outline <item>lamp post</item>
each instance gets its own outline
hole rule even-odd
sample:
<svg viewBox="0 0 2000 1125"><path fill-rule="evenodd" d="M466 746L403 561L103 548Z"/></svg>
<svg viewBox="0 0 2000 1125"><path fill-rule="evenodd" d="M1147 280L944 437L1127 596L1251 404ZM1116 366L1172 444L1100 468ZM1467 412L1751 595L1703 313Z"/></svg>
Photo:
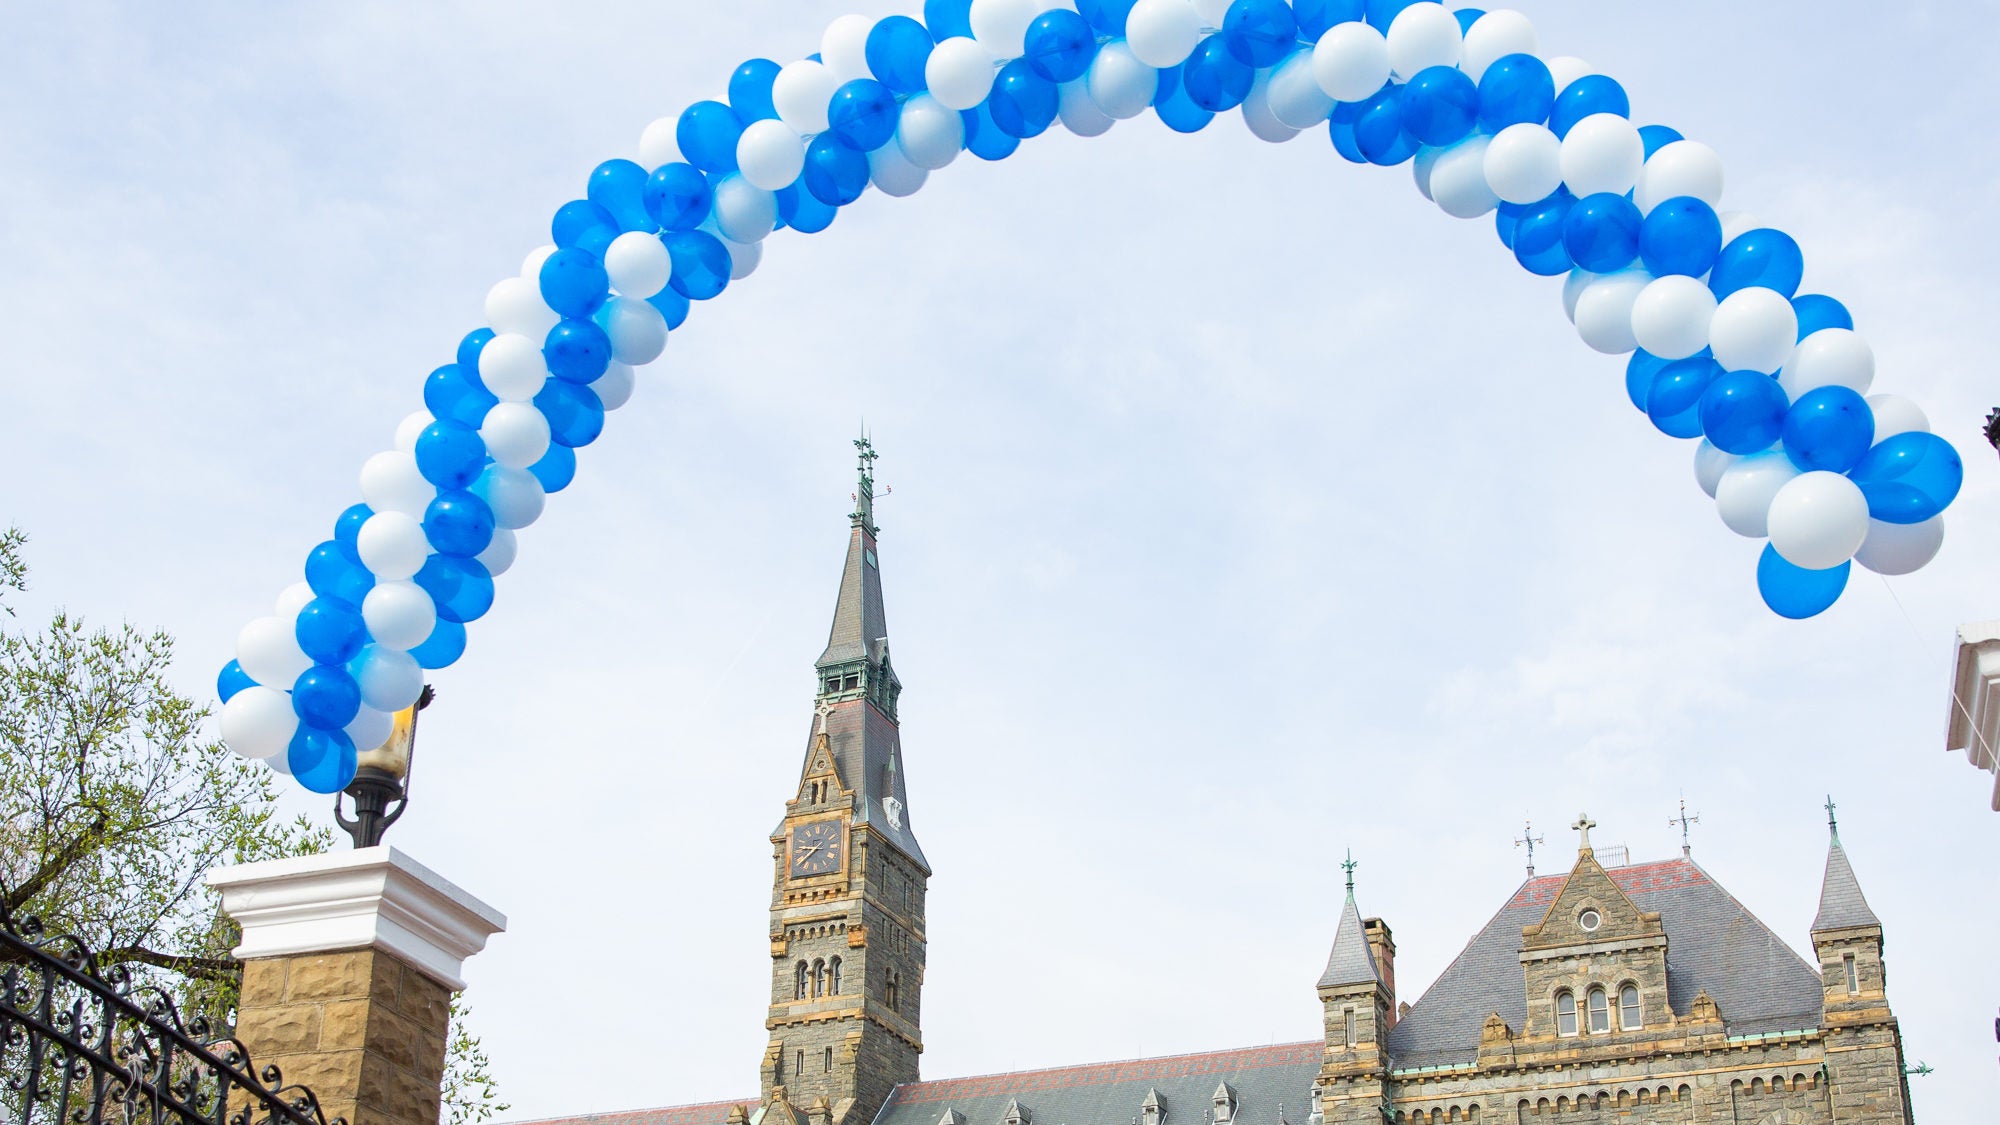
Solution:
<svg viewBox="0 0 2000 1125"><path fill-rule="evenodd" d="M417 715L433 701L433 689L426 684L415 704L395 714L391 735L381 746L359 753L354 780L342 792L353 801L354 813L351 818L343 812L340 793L335 795L335 817L338 824L350 836L356 850L379 845L386 830L398 820L407 806L409 776L413 755Z"/></svg>

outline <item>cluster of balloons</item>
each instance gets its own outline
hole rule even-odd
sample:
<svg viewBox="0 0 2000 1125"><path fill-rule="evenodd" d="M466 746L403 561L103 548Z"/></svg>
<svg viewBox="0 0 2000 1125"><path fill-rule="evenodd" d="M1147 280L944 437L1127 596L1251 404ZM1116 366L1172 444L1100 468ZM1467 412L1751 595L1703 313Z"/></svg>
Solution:
<svg viewBox="0 0 2000 1125"><path fill-rule="evenodd" d="M1276 143L1324 126L1336 152L1357 164L1412 165L1419 190L1452 217L1493 216L1499 239L1531 274L1566 277L1564 304L1586 345L1623 355L1631 400L1667 435L1700 439L1696 475L1732 531L1770 539L1756 570L1766 604L1789 618L1820 613L1840 595L1852 560L1887 575L1913 571L1934 556L1963 468L1912 402L1870 391L1874 355L1838 301L1799 293L1804 260L1791 237L1719 206L1724 174L1714 151L1661 125L1634 126L1624 88L1576 58L1540 58L1532 25L1520 13L1384 0L925 0L923 18L843 16L826 28L818 54L786 64L753 58L730 74L725 99L700 101L645 128L636 160L610 159L552 217L551 241L487 294L482 326L424 383L423 406L361 470L361 502L343 513L269 616L247 625L219 682L226 742L325 793L351 781L357 751L383 742L394 712L415 702L427 671L455 662L516 551L515 537L574 476L577 449L589 444L692 308L753 271L773 230L822 231L868 190L906 197L963 153L998 161L1055 125L1088 137L1150 110L1170 129L1190 133L1235 110L1257 137Z"/></svg>

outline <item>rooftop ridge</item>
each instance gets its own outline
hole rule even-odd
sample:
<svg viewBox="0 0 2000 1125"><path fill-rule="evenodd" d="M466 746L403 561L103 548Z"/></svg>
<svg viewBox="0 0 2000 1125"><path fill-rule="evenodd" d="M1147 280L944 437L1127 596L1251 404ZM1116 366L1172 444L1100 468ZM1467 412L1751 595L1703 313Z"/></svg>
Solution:
<svg viewBox="0 0 2000 1125"><path fill-rule="evenodd" d="M1322 1039L1303 1042L1228 1049L921 1081L896 1087L887 1105L917 1104L1006 1093L1015 1097L1040 1089L1063 1088L1164 1077L1177 1077L1316 1062L1325 1051Z"/></svg>
<svg viewBox="0 0 2000 1125"><path fill-rule="evenodd" d="M725 1111L738 1105L757 1106L759 1098L753 1095L738 1099L671 1106L612 1111L561 1117L527 1118L504 1122L504 1125L550 1125L557 1122L566 1125L608 1125L615 1122L643 1123L651 1125L693 1118L708 1120L712 1113L702 1111ZM660 1115L680 1115L670 1117Z"/></svg>
<svg viewBox="0 0 2000 1125"><path fill-rule="evenodd" d="M1677 885L1696 885L1714 882L1692 859L1676 857L1604 870L1620 889L1628 894ZM1565 873L1533 877L1525 881L1501 909L1551 902L1570 874ZM1663 880L1662 874L1672 876Z"/></svg>

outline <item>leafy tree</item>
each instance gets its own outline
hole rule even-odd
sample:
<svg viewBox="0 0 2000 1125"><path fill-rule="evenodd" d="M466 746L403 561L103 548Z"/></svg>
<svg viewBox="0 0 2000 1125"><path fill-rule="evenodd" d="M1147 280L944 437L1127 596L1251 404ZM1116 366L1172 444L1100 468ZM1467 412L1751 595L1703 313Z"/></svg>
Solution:
<svg viewBox="0 0 2000 1125"><path fill-rule="evenodd" d="M26 535L14 527L0 532L0 907L15 917L39 916L49 932L73 934L98 952L102 967L122 965L176 996L184 1019L206 1016L213 1027L232 1026L242 967L229 954L240 934L202 878L210 867L322 852L333 847L333 833L301 816L287 821L276 811L273 773L260 764L242 760L201 732L209 710L175 691L166 678L174 650L171 636L122 624L116 629L88 629L83 621L59 609L43 631L8 628L16 613L5 597L27 590ZM502 1110L478 1039L465 1030L455 1001L446 1079L447 1122L469 1125Z"/></svg>

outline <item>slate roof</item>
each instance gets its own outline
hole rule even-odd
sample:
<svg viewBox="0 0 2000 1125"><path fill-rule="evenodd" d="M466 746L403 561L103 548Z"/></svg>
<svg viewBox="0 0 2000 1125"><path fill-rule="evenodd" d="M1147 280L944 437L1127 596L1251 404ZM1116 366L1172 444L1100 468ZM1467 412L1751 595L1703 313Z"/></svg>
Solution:
<svg viewBox="0 0 2000 1125"><path fill-rule="evenodd" d="M1684 1012L1696 994L1704 990L1716 1001L1730 1035L1819 1026L1823 997L1820 974L1690 859L1685 858L1611 869L1607 873L1641 910L1659 912L1668 938L1668 999L1675 1012ZM1568 873L1527 880L1390 1032L1388 1043L1393 1067L1447 1065L1475 1061L1483 1020L1495 1011L1518 1033L1526 1024L1526 1000L1519 954L1522 927L1541 921Z"/></svg>
<svg viewBox="0 0 2000 1125"><path fill-rule="evenodd" d="M1842 846L1836 837L1830 844L1824 876L1819 908L1811 928L1813 932L1859 926L1879 926L1880 922L1868 905Z"/></svg>
<svg viewBox="0 0 2000 1125"><path fill-rule="evenodd" d="M1326 967L1317 987L1325 988L1343 985L1379 983L1381 979L1352 893L1347 898Z"/></svg>
<svg viewBox="0 0 2000 1125"><path fill-rule="evenodd" d="M874 536L858 520L852 530L827 647L815 663L820 667L867 659L880 659L875 644L887 636L886 619Z"/></svg>
<svg viewBox="0 0 2000 1125"><path fill-rule="evenodd" d="M754 1109L760 1101L754 1090L749 1097L737 1100L671 1107L604 1113L572 1117L533 1119L509 1125L723 1125L731 1108L742 1103Z"/></svg>

